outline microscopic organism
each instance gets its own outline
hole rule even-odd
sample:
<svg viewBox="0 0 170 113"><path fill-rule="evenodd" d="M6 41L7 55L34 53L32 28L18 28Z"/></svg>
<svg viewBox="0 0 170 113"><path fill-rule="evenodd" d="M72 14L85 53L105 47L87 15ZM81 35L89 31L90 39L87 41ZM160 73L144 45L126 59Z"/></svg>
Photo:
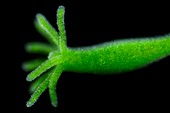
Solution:
<svg viewBox="0 0 170 113"><path fill-rule="evenodd" d="M33 81L30 88L30 92L32 93L31 98L27 101L26 106L31 107L38 99L43 92L47 89L49 90L49 94L52 106L56 107L58 103L57 99L56 86L58 80L63 71L83 73L104 74L113 74L122 73L135 70L146 66L165 57L167 57L170 53L170 35L142 38L138 38L124 39L112 41L86 47L68 47L66 41L66 34L64 22L64 18L65 10L64 6L60 6L57 10L57 18L58 32L56 31L43 15L38 13L34 22L35 27L41 35L47 39L50 44L39 42L33 42L27 43L25 47L27 52L32 53L36 53L48 55L47 59L40 58L28 61L23 63L22 68L26 71L32 71L28 75L26 79L28 81Z"/></svg>

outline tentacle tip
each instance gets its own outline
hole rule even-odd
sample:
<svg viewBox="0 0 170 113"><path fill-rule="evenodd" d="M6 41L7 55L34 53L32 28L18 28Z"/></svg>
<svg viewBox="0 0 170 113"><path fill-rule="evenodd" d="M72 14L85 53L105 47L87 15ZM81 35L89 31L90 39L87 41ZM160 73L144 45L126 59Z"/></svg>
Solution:
<svg viewBox="0 0 170 113"><path fill-rule="evenodd" d="M32 81L32 80L28 75L26 78L26 81Z"/></svg>
<svg viewBox="0 0 170 113"><path fill-rule="evenodd" d="M56 103L52 103L53 108L54 107L57 107L58 106L58 102L54 102Z"/></svg>
<svg viewBox="0 0 170 113"><path fill-rule="evenodd" d="M44 17L41 13L37 13L36 16L36 18L43 17Z"/></svg>
<svg viewBox="0 0 170 113"><path fill-rule="evenodd" d="M28 71L28 68L26 64L24 63L23 62L21 66L22 70L27 71Z"/></svg>
<svg viewBox="0 0 170 113"><path fill-rule="evenodd" d="M31 102L27 101L26 106L27 107L31 107L33 104Z"/></svg>
<svg viewBox="0 0 170 113"><path fill-rule="evenodd" d="M37 13L36 16L36 18L34 22L36 22L33 24L37 25L35 24L40 24L41 22L39 21L45 21L43 20L47 21L44 15L40 13Z"/></svg>
<svg viewBox="0 0 170 113"><path fill-rule="evenodd" d="M50 52L47 58L50 59L52 57L53 53L51 52Z"/></svg>
<svg viewBox="0 0 170 113"><path fill-rule="evenodd" d="M26 51L30 50L30 47L28 43L27 42L24 46L24 48Z"/></svg>
<svg viewBox="0 0 170 113"><path fill-rule="evenodd" d="M65 7L61 5L60 7L59 5L58 11L60 9L65 10Z"/></svg>

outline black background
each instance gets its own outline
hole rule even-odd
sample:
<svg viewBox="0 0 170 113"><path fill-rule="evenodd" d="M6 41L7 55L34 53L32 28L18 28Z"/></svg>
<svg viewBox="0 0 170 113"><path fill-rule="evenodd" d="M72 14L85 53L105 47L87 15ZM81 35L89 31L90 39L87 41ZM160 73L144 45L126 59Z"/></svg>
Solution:
<svg viewBox="0 0 170 113"><path fill-rule="evenodd" d="M34 106L28 109L25 105L30 96L28 92L29 83L25 79L28 73L21 70L21 63L32 58L38 57L38 55L33 55L29 54L24 51L24 44L33 41L39 41L46 42L34 28L33 21L37 13L42 13L57 30L56 21L56 11L59 5L65 6L65 24L67 35L68 46L73 47L88 46L117 39L122 39L134 37L147 37L167 34L170 33L170 20L168 8L165 3L153 3L136 1L138 2L125 2L123 1L115 2L107 0L102 1L82 0L46 0L42 1L34 0L26 0L19 3L15 6L16 11L11 10L11 14L15 14L10 18L10 22L15 24L9 28L11 31L15 31L15 37L13 36L11 40L13 58L10 66L12 69L8 68L8 72L13 84L6 88L10 90L10 101L6 101L8 106L13 106L17 113L54 113L87 112L96 112L103 111L104 113L122 111L126 112L131 111L137 112L144 111L157 111L168 110L169 94L169 76L170 58L168 57L163 59L144 68L127 73L115 75L105 75L101 76L92 74L81 74L72 72L63 72L57 85L57 92L59 100L59 104L57 108L51 107L48 91L44 92Z"/></svg>

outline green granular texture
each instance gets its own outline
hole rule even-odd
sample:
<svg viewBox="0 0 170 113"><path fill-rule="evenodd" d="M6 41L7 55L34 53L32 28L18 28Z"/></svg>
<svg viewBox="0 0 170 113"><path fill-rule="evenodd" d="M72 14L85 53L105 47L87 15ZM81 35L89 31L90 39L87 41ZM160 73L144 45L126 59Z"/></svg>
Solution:
<svg viewBox="0 0 170 113"><path fill-rule="evenodd" d="M32 43L28 43L25 47L27 52L34 53L48 54L48 59L44 62L40 60L33 60L23 63L22 68L27 71L34 69L31 73L29 73L26 79L28 81L32 81L36 79L31 86L30 91L32 94L26 105L27 107L31 107L38 99L43 92L48 88L52 106L56 107L58 103L57 100L56 86L60 76L63 71L67 71L83 73L105 74L109 74L120 73L130 71L146 66L167 56L170 54L170 35L161 36L157 37L147 37L132 39L119 40L111 42L104 43L88 47L72 48L67 47L66 38L66 32L64 24L64 16L65 10L64 6L59 6L57 13L57 22L59 34L52 26L42 14L37 14L36 19L34 23L36 28L40 34L44 36L52 45L36 42Z"/></svg>
<svg viewBox="0 0 170 113"><path fill-rule="evenodd" d="M99 44L94 46L81 48L70 49L67 53L65 57L69 61L65 62L67 63L66 69L67 71L82 72L94 73L99 74L120 73L133 70L147 65L164 57L169 55L170 53L170 35L165 35L167 36L161 37L146 38L122 40L107 43Z"/></svg>

